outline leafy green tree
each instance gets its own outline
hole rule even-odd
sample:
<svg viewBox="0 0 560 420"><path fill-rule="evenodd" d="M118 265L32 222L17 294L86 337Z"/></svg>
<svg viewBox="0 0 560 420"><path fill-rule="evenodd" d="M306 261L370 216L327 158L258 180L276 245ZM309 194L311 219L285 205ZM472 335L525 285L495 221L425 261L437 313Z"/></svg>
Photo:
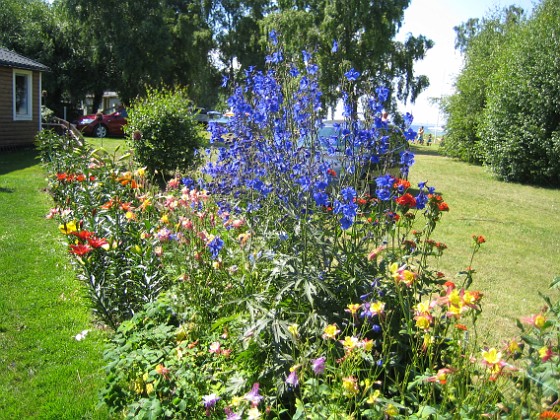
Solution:
<svg viewBox="0 0 560 420"><path fill-rule="evenodd" d="M394 95L386 105L396 107L395 99L414 101L420 92L429 85L428 77L414 75L414 62L423 58L433 43L423 36L415 37L411 35L403 42L399 42L394 39L401 25L409 0L401 0L390 2L380 2L369 0L335 0L331 1L321 0L286 0L278 2L278 8L263 20L263 28L268 30L274 28L284 35L287 51L296 55L303 49L315 52L322 71L320 82L326 104L333 105L339 94L337 91L342 73L353 67L363 73L357 85L364 83L372 85L391 87ZM338 47L337 52L332 51L335 41Z"/></svg>
<svg viewBox="0 0 560 420"><path fill-rule="evenodd" d="M195 99L205 100L208 95L208 82L218 83L217 77L209 63L209 53L213 47L212 36L207 23L207 12L203 3L196 1L186 1L170 0L156 2L149 0L107 0L103 2L92 2L88 0L61 0L72 14L81 21L91 40L92 52L100 63L104 61L108 64L112 83L125 103L145 92L146 86L185 84L192 85L191 93Z"/></svg>
<svg viewBox="0 0 560 420"><path fill-rule="evenodd" d="M507 49L499 56L497 70L492 77L480 133L483 142L484 162L500 177L504 180L560 187L560 65L560 53L557 36L560 32L560 3L556 0L544 0L535 10L531 19L519 26L509 40Z"/></svg>
<svg viewBox="0 0 560 420"><path fill-rule="evenodd" d="M465 23L455 28L457 35L456 47L465 52L465 64L455 83L456 93L448 98L444 103L443 110L448 115L447 122L447 130L445 144L442 150L446 155L458 158L471 163L482 163L484 159L484 154L479 135L479 127L481 126L488 97L488 91L491 81L490 75L494 74L500 65L497 59L502 49L507 48L507 40L510 35L517 30L523 14L522 9L511 7L481 20L477 19L471 19Z"/></svg>

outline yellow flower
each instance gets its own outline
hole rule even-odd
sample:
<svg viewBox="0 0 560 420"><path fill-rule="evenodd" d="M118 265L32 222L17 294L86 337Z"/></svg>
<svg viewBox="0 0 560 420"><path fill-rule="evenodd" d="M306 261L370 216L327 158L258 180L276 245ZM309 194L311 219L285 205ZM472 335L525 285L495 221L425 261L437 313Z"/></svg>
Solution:
<svg viewBox="0 0 560 420"><path fill-rule="evenodd" d="M324 330L323 338L327 338L334 339L336 338L336 335L341 331L337 328L336 324L330 324L326 326Z"/></svg>
<svg viewBox="0 0 560 420"><path fill-rule="evenodd" d="M244 400L243 398L238 396L234 396L231 401L231 405L235 407L238 407Z"/></svg>
<svg viewBox="0 0 560 420"><path fill-rule="evenodd" d="M463 300L464 304L469 305L474 305L476 302L476 296L470 292L466 290L463 296Z"/></svg>
<svg viewBox="0 0 560 420"><path fill-rule="evenodd" d="M379 390L375 390L372 394L371 393L366 401L367 404L371 405L375 404L381 394Z"/></svg>
<svg viewBox="0 0 560 420"><path fill-rule="evenodd" d="M351 336L353 337L347 336L342 342L343 345L346 350L351 350L355 348L359 343L359 339L357 337Z"/></svg>
<svg viewBox="0 0 560 420"><path fill-rule="evenodd" d="M288 328L288 330L294 337L298 337L299 335L299 330L298 332L299 326L299 325L295 323L293 324L291 324Z"/></svg>
<svg viewBox="0 0 560 420"><path fill-rule="evenodd" d="M392 404L390 404L386 407L385 412L385 414L390 417L393 417L399 414L399 412L397 408Z"/></svg>
<svg viewBox="0 0 560 420"><path fill-rule="evenodd" d="M455 289L450 293L449 297L449 301L452 305L460 307L461 305L462 307L463 302L459 293L460 292Z"/></svg>
<svg viewBox="0 0 560 420"><path fill-rule="evenodd" d="M76 221L71 221L60 225L59 224L59 229L61 232L62 233L68 235L72 233L77 231Z"/></svg>
<svg viewBox="0 0 560 420"><path fill-rule="evenodd" d="M344 390L344 394L349 397L351 397L355 395L359 392L359 388L357 383L357 379L353 376L349 376L342 379L342 386Z"/></svg>
<svg viewBox="0 0 560 420"><path fill-rule="evenodd" d="M136 215L131 211L127 211L125 214L125 218L128 220L134 220L136 219Z"/></svg>
<svg viewBox="0 0 560 420"><path fill-rule="evenodd" d="M502 355L501 351L500 353L496 348L490 348L492 349L482 351L482 356L485 362L489 365L493 365L497 364L501 361Z"/></svg>
<svg viewBox="0 0 560 420"><path fill-rule="evenodd" d="M511 353L516 353L520 348L519 343L516 341L518 340L512 339L508 344L507 350Z"/></svg>
<svg viewBox="0 0 560 420"><path fill-rule="evenodd" d="M409 286L413 283L416 277L416 275L412 272L408 270L403 270L401 274L401 278L404 283Z"/></svg>
<svg viewBox="0 0 560 420"><path fill-rule="evenodd" d="M138 168L135 173L135 175L140 177L144 177L146 170L146 168L142 167L144 168Z"/></svg>
<svg viewBox="0 0 560 420"><path fill-rule="evenodd" d="M431 323L429 318L425 316L418 316L416 320L416 327L423 330L426 330L430 328L430 323Z"/></svg>
<svg viewBox="0 0 560 420"><path fill-rule="evenodd" d="M375 301L377 302L372 302L370 306L370 309L373 314L378 315L382 314L384 312L385 304L386 303L379 301Z"/></svg>
<svg viewBox="0 0 560 420"><path fill-rule="evenodd" d="M358 310L359 309L361 305L359 304L351 304L347 305L347 311L351 313L351 315L355 315Z"/></svg>
<svg viewBox="0 0 560 420"><path fill-rule="evenodd" d="M544 327L546 320L546 319L543 314L539 314L535 316L534 321L534 326L539 329L541 329Z"/></svg>
<svg viewBox="0 0 560 420"><path fill-rule="evenodd" d="M146 392L148 395L154 392L154 385L152 383L148 383L147 385L146 383Z"/></svg>
<svg viewBox="0 0 560 420"><path fill-rule="evenodd" d="M430 311L430 306L429 302L421 302L416 305L416 311L419 313L429 313Z"/></svg>
<svg viewBox="0 0 560 420"><path fill-rule="evenodd" d="M165 224L168 224L169 223L169 219L167 214L165 214L161 216L160 221L161 222Z"/></svg>
<svg viewBox="0 0 560 420"><path fill-rule="evenodd" d="M362 341L363 349L368 352L372 350L373 348L374 341L372 340L365 339Z"/></svg>

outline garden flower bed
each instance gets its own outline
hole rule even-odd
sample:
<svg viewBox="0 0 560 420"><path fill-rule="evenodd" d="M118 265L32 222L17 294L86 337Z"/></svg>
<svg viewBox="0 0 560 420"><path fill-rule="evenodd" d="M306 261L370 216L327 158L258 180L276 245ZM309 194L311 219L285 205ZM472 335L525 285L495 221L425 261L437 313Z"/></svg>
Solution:
<svg viewBox="0 0 560 420"><path fill-rule="evenodd" d="M332 171L322 152L333 139L317 137L322 97L315 76L318 70L312 56L304 52L302 61L285 61L278 45L269 57L270 71L248 71L244 85L235 87L229 103L235 114L227 126L211 126L212 142L222 144L223 129L235 134L233 145L210 150L204 166L170 179L162 191L150 183L145 170L126 159L119 161L45 132L40 139L44 163L51 173L51 191L58 206L53 212L75 258L77 271L89 290L98 317L116 330L106 354L107 380L102 398L116 416L146 418L431 418L530 417L555 408L558 395L558 304L547 300L547 310L526 321L524 343L512 341L504 347L480 348L474 328L484 297L470 288L475 270L469 268L455 281L429 266L429 256L442 254L446 247L431 237L449 208L442 195L425 183L412 186L407 180L383 174L365 175L359 170L387 154L390 135L412 136L409 115L401 127L391 127L380 118L389 92L379 87L359 93L355 83L361 74L349 68L342 84L346 121L339 126L336 141L346 144L340 173ZM364 120L355 120L356 100L367 96ZM411 152L402 151L399 164L404 175L413 161ZM472 235L473 257L484 243L484 236Z"/></svg>

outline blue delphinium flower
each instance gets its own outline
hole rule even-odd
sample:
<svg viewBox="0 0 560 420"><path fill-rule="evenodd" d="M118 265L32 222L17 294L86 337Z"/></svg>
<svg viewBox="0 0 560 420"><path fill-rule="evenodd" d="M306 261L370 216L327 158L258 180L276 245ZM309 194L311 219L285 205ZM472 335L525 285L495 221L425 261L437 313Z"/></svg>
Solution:
<svg viewBox="0 0 560 420"><path fill-rule="evenodd" d="M274 29L269 32L269 37L273 45L276 46L278 43L277 34L275 30Z"/></svg>
<svg viewBox="0 0 560 420"><path fill-rule="evenodd" d="M356 81L359 77L361 73L357 71L353 68L350 69L350 70L344 73L345 77L350 81Z"/></svg>
<svg viewBox="0 0 560 420"><path fill-rule="evenodd" d="M223 75L222 78L221 87L223 88L227 87L228 81L229 81L229 77L225 75Z"/></svg>
<svg viewBox="0 0 560 420"><path fill-rule="evenodd" d="M384 201L388 201L391 197L391 190L394 183L394 178L389 175L384 175L376 178L376 183L377 187L376 191L376 195L380 200Z"/></svg>
<svg viewBox="0 0 560 420"><path fill-rule="evenodd" d="M336 40L334 40L332 46L331 52L334 53L336 53L338 50L338 41Z"/></svg>
<svg viewBox="0 0 560 420"><path fill-rule="evenodd" d="M356 192L354 188L352 187L347 187L343 189L342 188L341 193L342 197L348 202L351 202L356 196Z"/></svg>
<svg viewBox="0 0 560 420"><path fill-rule="evenodd" d="M218 256L220 251L223 247L224 246L224 242L220 237L216 236L210 241L207 245L210 251L212 258L212 259L216 259Z"/></svg>

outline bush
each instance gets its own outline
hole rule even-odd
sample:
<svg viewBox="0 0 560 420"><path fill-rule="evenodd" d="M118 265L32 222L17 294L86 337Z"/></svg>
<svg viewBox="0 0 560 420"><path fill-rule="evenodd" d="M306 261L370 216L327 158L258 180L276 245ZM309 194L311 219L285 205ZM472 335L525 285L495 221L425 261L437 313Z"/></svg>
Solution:
<svg viewBox="0 0 560 420"><path fill-rule="evenodd" d="M484 162L500 177L504 180L552 186L560 186L560 72L557 64L560 59L556 41L550 34L557 33L560 29L560 6L557 1L544 1L536 10L532 18L520 27L509 40L508 46L499 57L497 70L492 77L480 135L483 140Z"/></svg>
<svg viewBox="0 0 560 420"><path fill-rule="evenodd" d="M196 150L204 142L204 136L200 124L194 119L192 102L188 98L186 89L182 88L171 89L148 89L145 97L138 99L131 104L125 130L136 162L153 173L159 172L165 176L177 170L184 171L194 166L197 162Z"/></svg>

